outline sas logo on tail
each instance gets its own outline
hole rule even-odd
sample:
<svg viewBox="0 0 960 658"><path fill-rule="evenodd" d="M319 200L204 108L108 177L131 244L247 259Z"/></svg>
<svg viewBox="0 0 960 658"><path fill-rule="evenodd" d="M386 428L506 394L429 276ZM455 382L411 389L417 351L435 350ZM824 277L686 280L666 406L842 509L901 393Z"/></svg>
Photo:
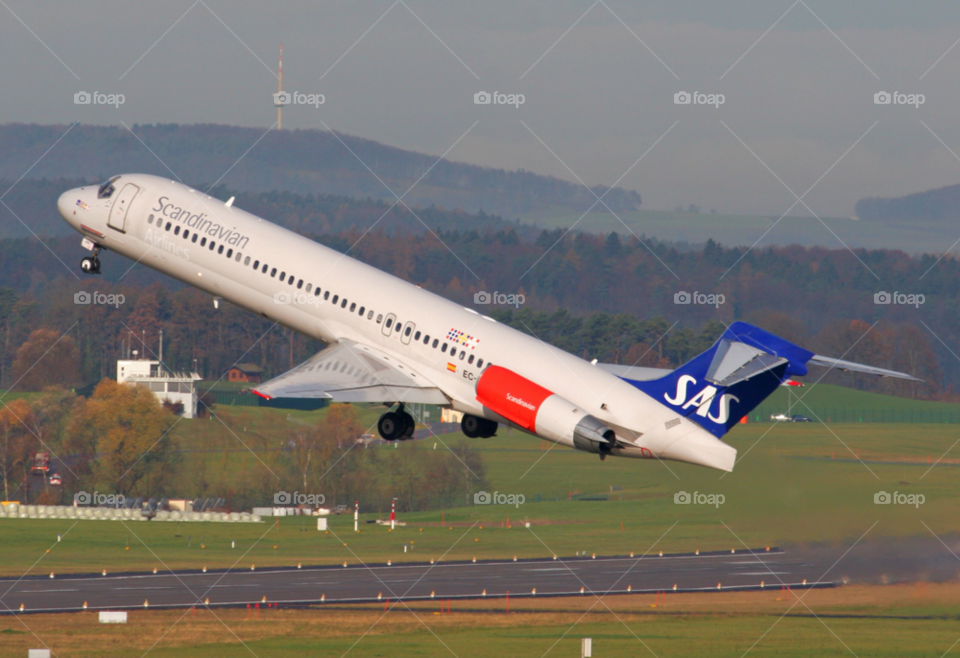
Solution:
<svg viewBox="0 0 960 658"><path fill-rule="evenodd" d="M666 402L674 406L679 406L682 411L696 406L696 414L718 424L725 424L730 416L730 401L739 402L738 398L731 394L722 394L719 399L719 406L716 417L710 413L710 408L718 390L715 386L708 385L688 399L688 385L697 385L697 379L690 375L682 375L677 381L676 392L672 398L667 392L663 396Z"/></svg>

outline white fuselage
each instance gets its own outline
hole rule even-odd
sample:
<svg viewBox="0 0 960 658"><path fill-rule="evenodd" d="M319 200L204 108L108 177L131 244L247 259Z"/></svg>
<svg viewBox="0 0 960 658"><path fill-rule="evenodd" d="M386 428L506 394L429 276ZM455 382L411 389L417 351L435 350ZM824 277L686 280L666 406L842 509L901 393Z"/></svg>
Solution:
<svg viewBox="0 0 960 658"><path fill-rule="evenodd" d="M99 199L97 186L77 188L64 193L57 204L60 212L77 231L99 245L329 345L347 339L376 347L418 372L446 394L455 410L503 421L476 401L476 382L481 373L480 360L507 368L565 398L615 429L622 446L611 454L676 460L731 470L736 452L702 428L621 379L588 362L462 306L182 184L152 175L135 174L118 177L111 197ZM453 360L442 348L452 330L471 336L469 350L458 349ZM430 341L412 340L416 332L430 336Z"/></svg>

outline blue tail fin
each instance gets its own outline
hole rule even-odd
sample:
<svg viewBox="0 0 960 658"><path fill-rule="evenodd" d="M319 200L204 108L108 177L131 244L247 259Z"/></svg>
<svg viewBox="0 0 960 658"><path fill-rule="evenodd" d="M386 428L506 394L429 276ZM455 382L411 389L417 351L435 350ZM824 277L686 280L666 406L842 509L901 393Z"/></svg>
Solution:
<svg viewBox="0 0 960 658"><path fill-rule="evenodd" d="M663 404L694 421L719 438L771 394L783 381L792 376L801 376L807 373L806 364L814 354L779 337L747 323L735 321L712 347L669 374L659 379L645 381L625 380Z"/></svg>

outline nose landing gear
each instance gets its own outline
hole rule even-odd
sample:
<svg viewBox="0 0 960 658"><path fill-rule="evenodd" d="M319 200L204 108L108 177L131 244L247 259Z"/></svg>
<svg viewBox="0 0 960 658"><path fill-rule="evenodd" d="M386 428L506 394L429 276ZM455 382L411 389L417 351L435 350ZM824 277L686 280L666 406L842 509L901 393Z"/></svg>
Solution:
<svg viewBox="0 0 960 658"><path fill-rule="evenodd" d="M92 250L92 256L85 257L81 261L81 269L84 273L91 274L100 274L100 263L98 255L101 249L99 245L95 245Z"/></svg>

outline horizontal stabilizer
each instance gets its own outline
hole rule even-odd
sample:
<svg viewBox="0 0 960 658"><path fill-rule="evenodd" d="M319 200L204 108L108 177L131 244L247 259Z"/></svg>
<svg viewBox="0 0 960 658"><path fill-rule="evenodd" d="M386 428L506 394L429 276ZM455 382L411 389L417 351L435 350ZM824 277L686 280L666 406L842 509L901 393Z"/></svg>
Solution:
<svg viewBox="0 0 960 658"><path fill-rule="evenodd" d="M904 379L914 381L923 381L906 373L895 371L851 362L818 355L813 355L808 362L808 365L812 365L837 369L845 371L857 372L876 375L883 377L890 377Z"/></svg>

